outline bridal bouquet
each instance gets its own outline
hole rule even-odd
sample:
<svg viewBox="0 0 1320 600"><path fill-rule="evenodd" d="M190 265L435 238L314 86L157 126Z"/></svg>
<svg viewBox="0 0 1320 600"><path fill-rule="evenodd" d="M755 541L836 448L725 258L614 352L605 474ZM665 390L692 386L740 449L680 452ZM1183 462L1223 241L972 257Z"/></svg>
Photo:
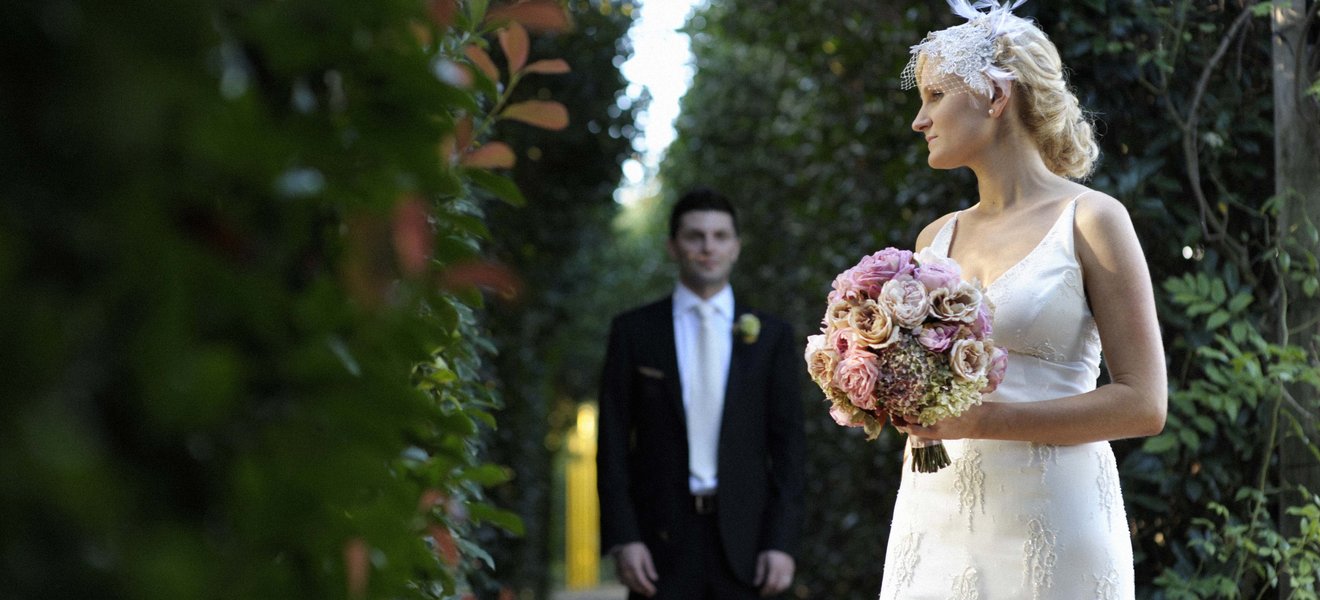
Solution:
<svg viewBox="0 0 1320 600"><path fill-rule="evenodd" d="M831 403L830 414L839 425L864 428L869 440L877 437L887 418L929 426L945 418L958 416L1001 383L1007 363L1007 353L990 339L993 307L977 281L962 281L960 265L927 249L917 254L889 247L865 258L834 279L820 335L809 336L805 355L809 374ZM951 463L939 441L913 439L913 471L935 472Z"/></svg>

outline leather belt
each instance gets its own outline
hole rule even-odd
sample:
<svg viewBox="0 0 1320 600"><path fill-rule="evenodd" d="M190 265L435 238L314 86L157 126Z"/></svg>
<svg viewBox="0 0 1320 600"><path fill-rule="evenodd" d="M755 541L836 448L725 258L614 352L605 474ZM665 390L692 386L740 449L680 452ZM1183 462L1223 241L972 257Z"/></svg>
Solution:
<svg viewBox="0 0 1320 600"><path fill-rule="evenodd" d="M708 515L716 513L717 499L716 494L712 493L710 494L692 495L693 507L696 514L701 515Z"/></svg>

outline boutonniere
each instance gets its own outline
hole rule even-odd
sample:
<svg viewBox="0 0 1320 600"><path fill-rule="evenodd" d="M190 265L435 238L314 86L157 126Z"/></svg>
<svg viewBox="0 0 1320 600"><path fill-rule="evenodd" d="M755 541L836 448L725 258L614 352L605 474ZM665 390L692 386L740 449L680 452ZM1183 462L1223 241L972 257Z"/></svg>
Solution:
<svg viewBox="0 0 1320 600"><path fill-rule="evenodd" d="M734 327L734 332L745 344L754 344L758 338L761 328L761 322L753 313L745 313L736 320Z"/></svg>

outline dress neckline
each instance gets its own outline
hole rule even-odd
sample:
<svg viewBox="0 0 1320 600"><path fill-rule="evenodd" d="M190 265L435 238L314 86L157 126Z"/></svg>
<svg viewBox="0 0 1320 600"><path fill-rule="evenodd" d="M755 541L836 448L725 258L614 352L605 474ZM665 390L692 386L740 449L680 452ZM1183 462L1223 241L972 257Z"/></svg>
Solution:
<svg viewBox="0 0 1320 600"><path fill-rule="evenodd" d="M1068 201L1054 222L1039 241L1034 245L1030 251L1003 271L990 282L982 282L983 289L988 290L1016 271L1031 258L1049 241L1061 224L1065 221L1064 217L1072 214L1077 200L1088 191L1083 191ZM963 211L956 211L946 227L950 230L945 245L944 252L945 258L951 258L952 244L956 236L958 218ZM1073 219L1066 219L1071 224Z"/></svg>

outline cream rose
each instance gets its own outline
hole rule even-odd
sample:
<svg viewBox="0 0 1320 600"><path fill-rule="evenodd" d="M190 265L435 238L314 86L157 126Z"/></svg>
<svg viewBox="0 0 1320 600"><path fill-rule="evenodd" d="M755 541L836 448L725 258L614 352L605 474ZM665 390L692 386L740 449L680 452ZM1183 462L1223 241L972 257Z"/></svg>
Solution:
<svg viewBox="0 0 1320 600"><path fill-rule="evenodd" d="M966 282L960 282L954 289L942 288L932 291L930 297L930 308L931 314L944 321L967 323L972 323L977 319L982 302L982 293L976 285Z"/></svg>
<svg viewBox="0 0 1320 600"><path fill-rule="evenodd" d="M929 313L930 307L927 290L923 283L910 277L900 277L886 282L882 288L878 302L893 315L893 319L899 326L911 329L921 325L926 319Z"/></svg>
<svg viewBox="0 0 1320 600"><path fill-rule="evenodd" d="M899 334L899 330L888 311L880 304L873 300L867 300L862 303L853 307L848 316L848 324L853 331L857 342L874 349L886 348L896 342Z"/></svg>
<svg viewBox="0 0 1320 600"><path fill-rule="evenodd" d="M846 300L839 299L828 306L825 316L823 317L822 324L827 327L832 326L837 327L846 326L848 319L848 315L853 305Z"/></svg>
<svg viewBox="0 0 1320 600"><path fill-rule="evenodd" d="M978 340L970 339L959 339L952 344L949 356L951 369L958 378L967 381L976 381L984 377L990 364L990 355L984 343Z"/></svg>
<svg viewBox="0 0 1320 600"><path fill-rule="evenodd" d="M808 337L808 343L805 354L805 358L809 375L817 385L825 387L829 384L837 367L839 357L837 353L828 346L828 342L825 335L814 335Z"/></svg>

